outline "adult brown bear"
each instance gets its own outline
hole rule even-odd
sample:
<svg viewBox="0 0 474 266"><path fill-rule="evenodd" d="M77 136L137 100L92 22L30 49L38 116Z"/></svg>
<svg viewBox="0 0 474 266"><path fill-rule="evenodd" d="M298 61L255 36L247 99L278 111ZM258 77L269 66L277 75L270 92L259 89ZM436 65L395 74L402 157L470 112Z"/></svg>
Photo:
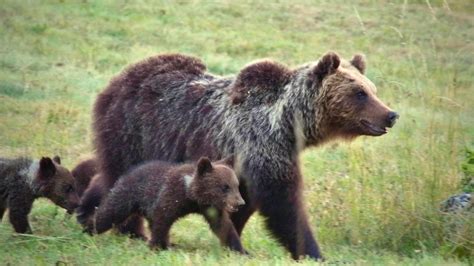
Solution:
<svg viewBox="0 0 474 266"><path fill-rule="evenodd" d="M329 52L316 62L292 69L271 61L263 61L247 65L236 77L220 77L207 73L205 65L198 59L178 54L170 54L154 56L129 67L111 81L107 88L98 96L94 109L94 127L95 143L100 170L100 179L87 190L78 211L78 221L86 224L103 195L127 169L144 161L152 159L180 162L195 160L202 156L207 156L214 160L233 154L237 159L236 169L241 180L240 190L247 204L231 217L236 230L230 230L225 243L232 249L243 252L239 237L247 220L257 208L266 219L267 228L291 253L295 259L305 256L320 259L321 254L310 228L302 202L302 183L298 155L304 148L321 144L335 138L351 139L360 135L378 136L387 132L385 128L393 126L398 116L377 98L375 85L364 76L365 62L362 56L357 55L350 61L341 60L337 54ZM141 220L133 219L127 224L122 226L122 231L140 236Z"/></svg>

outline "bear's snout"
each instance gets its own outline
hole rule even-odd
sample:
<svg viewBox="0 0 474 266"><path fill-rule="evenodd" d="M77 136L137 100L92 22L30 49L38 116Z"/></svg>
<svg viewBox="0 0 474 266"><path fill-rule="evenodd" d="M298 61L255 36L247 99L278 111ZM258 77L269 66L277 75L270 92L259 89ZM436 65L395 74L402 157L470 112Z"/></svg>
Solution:
<svg viewBox="0 0 474 266"><path fill-rule="evenodd" d="M246 204L246 203L240 194L241 193L237 193L228 198L227 207L226 207L228 211L232 212L236 212L242 206Z"/></svg>
<svg viewBox="0 0 474 266"><path fill-rule="evenodd" d="M399 117L399 114L395 112L391 111L391 113L390 111L387 117L387 127L391 128L392 127L393 127L396 122L396 121Z"/></svg>
<svg viewBox="0 0 474 266"><path fill-rule="evenodd" d="M243 198L239 195L236 206L238 207L242 207L241 206L245 205L245 202Z"/></svg>

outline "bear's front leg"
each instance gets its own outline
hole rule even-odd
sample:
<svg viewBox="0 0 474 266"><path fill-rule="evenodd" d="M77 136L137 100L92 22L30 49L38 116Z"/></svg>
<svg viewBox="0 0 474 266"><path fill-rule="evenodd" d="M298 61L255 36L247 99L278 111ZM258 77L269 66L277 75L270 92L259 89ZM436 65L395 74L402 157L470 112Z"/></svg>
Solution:
<svg viewBox="0 0 474 266"><path fill-rule="evenodd" d="M153 221L148 221L150 222L151 236L149 243L150 248L155 249L159 248L164 250L168 249L169 245L169 234L171 227L173 223L173 220L162 216L163 215L156 215Z"/></svg>
<svg viewBox="0 0 474 266"><path fill-rule="evenodd" d="M9 219L14 228L15 232L23 234L32 234L32 231L28 221L28 214L30 213L32 205L32 200L25 199L17 201L9 200Z"/></svg>
<svg viewBox="0 0 474 266"><path fill-rule="evenodd" d="M6 209L5 207L5 203L2 201L0 201L0 221L2 220L4 213Z"/></svg>
<svg viewBox="0 0 474 266"><path fill-rule="evenodd" d="M210 207L203 211L203 214L206 220L209 224L212 230L218 237L222 245L228 246L231 250L244 254L249 254L243 247L239 235L236 230L229 216L229 213L224 211L220 211L212 207Z"/></svg>
<svg viewBox="0 0 474 266"><path fill-rule="evenodd" d="M260 210L263 216L267 217L266 222L269 229L273 234L291 253L294 259L299 259L304 256L307 256L318 260L322 259L319 247L308 224L308 220L304 211L300 193L294 184L284 184L280 183L266 187L265 191L273 191L269 193L262 192L260 197Z"/></svg>
<svg viewBox="0 0 474 266"><path fill-rule="evenodd" d="M255 176L259 209L262 215L266 217L266 225L272 233L279 241L283 245L291 252L292 256L296 260L306 256L318 260L323 260L319 247L314 237L309 225L302 201L302 193L301 188L302 182L297 163L292 164L287 167L278 167L258 168L262 171L255 171L254 174L262 173L260 176ZM272 169L287 169L286 173L277 173Z"/></svg>
<svg viewBox="0 0 474 266"><path fill-rule="evenodd" d="M10 217L10 222L17 233L22 234L32 234L33 232L31 229L30 224L28 221L28 215L30 212L31 208L31 204L28 206L16 206L10 207L10 211L8 216Z"/></svg>
<svg viewBox="0 0 474 266"><path fill-rule="evenodd" d="M142 239L146 242L147 238L144 232L143 217L140 216L135 214L126 219L123 223L117 225L117 229L120 233L128 235L132 238Z"/></svg>
<svg viewBox="0 0 474 266"><path fill-rule="evenodd" d="M9 215L11 224L12 224L16 233L27 234L32 234L32 230L29 224L28 219L28 213L26 213L20 210L14 210L10 209Z"/></svg>

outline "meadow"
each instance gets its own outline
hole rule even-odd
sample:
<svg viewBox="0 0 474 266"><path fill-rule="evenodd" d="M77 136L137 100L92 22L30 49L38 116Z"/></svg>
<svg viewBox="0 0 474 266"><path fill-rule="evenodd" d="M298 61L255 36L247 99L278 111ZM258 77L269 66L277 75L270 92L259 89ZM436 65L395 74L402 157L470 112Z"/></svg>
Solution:
<svg viewBox="0 0 474 266"><path fill-rule="evenodd" d="M362 137L350 143L330 143L320 147L306 150L302 156L305 201L313 229L329 264L384 265L465 265L474 263L474 217L449 217L439 211L440 201L461 190L466 149L474 147L474 1L373 1L328 1L324 0L268 1L25 1L2 0L0 4L0 157L61 155L64 165L71 167L93 152L91 141L91 107L96 96L113 76L127 65L149 56L164 52L181 52L202 58L212 73L223 75L234 74L246 64L260 58L271 58L293 67L316 59L330 49L347 58L360 51L368 56L367 76L378 86L378 96L401 114L399 121L388 134L378 138ZM286 265L294 263L288 254L265 230L262 217L254 214L244 231L242 239L251 256L241 256L222 248L200 216L188 216L173 227L171 238L178 247L168 251L150 251L144 242L109 233L94 237L84 234L74 218L46 200L38 200L29 218L35 235L15 235L6 216L0 224L0 265L96 264L117 265ZM305 259L302 264L315 263Z"/></svg>

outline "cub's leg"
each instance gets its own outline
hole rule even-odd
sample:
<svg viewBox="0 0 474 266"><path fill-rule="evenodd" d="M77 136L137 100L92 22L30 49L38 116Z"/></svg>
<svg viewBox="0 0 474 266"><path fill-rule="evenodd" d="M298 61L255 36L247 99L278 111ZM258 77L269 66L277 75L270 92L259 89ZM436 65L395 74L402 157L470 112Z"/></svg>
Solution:
<svg viewBox="0 0 474 266"><path fill-rule="evenodd" d="M231 250L239 252L239 253L248 254L248 253L243 247L241 243L240 238L227 212L219 211L213 208L209 208L206 210L204 210L204 216L206 220L209 224L213 232L217 235L220 240L221 244L226 246L230 248Z"/></svg>
<svg viewBox="0 0 474 266"><path fill-rule="evenodd" d="M148 219L150 224L151 234L151 240L149 241L149 245L151 249L159 248L165 250L170 246L169 237L169 233L172 225L175 220L174 217L165 217L164 215L158 214L153 217L153 219Z"/></svg>
<svg viewBox="0 0 474 266"><path fill-rule="evenodd" d="M8 201L9 211L9 219L14 228L15 232L25 234L32 234L32 230L28 221L28 214L30 213L34 199L27 197L17 195L13 197L10 197Z"/></svg>

